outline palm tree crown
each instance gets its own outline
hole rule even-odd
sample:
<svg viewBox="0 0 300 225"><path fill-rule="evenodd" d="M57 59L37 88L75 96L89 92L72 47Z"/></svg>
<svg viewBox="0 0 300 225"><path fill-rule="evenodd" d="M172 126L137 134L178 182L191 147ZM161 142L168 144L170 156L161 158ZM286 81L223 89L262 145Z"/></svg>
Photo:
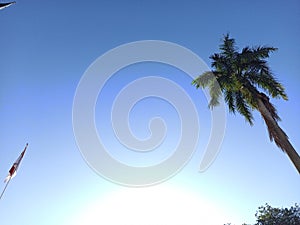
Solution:
<svg viewBox="0 0 300 225"><path fill-rule="evenodd" d="M235 40L227 34L224 38L224 40L220 47L221 52L213 54L210 58L213 60L211 65L214 69L214 70L206 72L194 80L193 83L197 88L202 87L202 88L209 87L211 98L209 105L212 108L218 105L222 93L224 94L225 100L228 105L230 112L235 113L237 110L252 126L253 122L252 109L257 109L257 99L259 94L263 94L258 91L258 89L265 91L270 97L280 97L287 101L287 96L283 87L276 79L271 72L266 60L265 59L269 57L269 53L278 50L272 47L261 46L254 48L247 47L243 48L241 52L238 52L235 44ZM275 108L270 105L273 116L277 121L280 119ZM265 94L264 97L268 97Z"/></svg>

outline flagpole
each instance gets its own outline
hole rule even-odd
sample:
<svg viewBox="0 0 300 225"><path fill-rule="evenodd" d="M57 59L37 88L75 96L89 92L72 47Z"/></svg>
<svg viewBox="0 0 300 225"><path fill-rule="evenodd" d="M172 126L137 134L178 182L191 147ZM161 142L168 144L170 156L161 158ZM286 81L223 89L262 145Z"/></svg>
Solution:
<svg viewBox="0 0 300 225"><path fill-rule="evenodd" d="M8 181L7 181L5 186L1 194L0 199L0 201L2 197L11 179L11 176Z"/></svg>
<svg viewBox="0 0 300 225"><path fill-rule="evenodd" d="M28 146L28 143L26 143L26 145L24 149L21 154L15 162L9 171L9 173L7 177L9 179L5 179L6 184L0 196L0 201L10 181L16 173L17 170L20 164L23 157Z"/></svg>

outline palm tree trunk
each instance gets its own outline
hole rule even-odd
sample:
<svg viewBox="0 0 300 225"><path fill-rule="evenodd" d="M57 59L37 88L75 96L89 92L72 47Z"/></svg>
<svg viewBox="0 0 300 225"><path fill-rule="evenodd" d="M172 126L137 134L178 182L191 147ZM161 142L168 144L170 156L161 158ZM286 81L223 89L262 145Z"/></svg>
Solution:
<svg viewBox="0 0 300 225"><path fill-rule="evenodd" d="M288 137L282 129L281 129L276 120L275 120L262 99L262 96L260 95L257 100L258 108L258 110L261 114L267 126L269 134L271 141L274 140L277 146L281 148L288 156L296 168L299 174L300 174L300 157L299 155L289 141Z"/></svg>

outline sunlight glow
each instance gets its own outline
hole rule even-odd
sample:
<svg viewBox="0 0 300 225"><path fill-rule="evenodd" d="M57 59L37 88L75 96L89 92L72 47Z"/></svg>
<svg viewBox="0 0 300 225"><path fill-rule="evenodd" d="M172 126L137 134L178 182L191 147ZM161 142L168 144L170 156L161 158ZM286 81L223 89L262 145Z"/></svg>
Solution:
<svg viewBox="0 0 300 225"><path fill-rule="evenodd" d="M188 193L185 190L158 185L158 186L143 188L124 188L123 186L121 191L115 191L108 194L105 198L101 198L84 208L78 216L73 216L72 220L67 225L97 225L101 224L106 225L189 225L203 224L208 225L221 225L229 221L227 216L218 208L194 193Z"/></svg>

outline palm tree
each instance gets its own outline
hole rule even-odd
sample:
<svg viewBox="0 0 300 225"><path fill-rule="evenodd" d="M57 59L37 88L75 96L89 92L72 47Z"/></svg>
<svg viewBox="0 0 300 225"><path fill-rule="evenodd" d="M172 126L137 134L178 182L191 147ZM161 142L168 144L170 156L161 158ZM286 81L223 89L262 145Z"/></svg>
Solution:
<svg viewBox="0 0 300 225"><path fill-rule="evenodd" d="M275 141L276 145L286 153L300 174L300 157L289 141L288 137L278 124L280 118L274 105L270 103L269 97L276 98L288 99L283 86L276 79L273 75L268 65L266 60L271 52L278 50L273 47L264 46L252 47L244 47L240 53L235 44L235 40L227 35L224 36L223 42L220 46L220 53L216 53L211 56L212 62L211 66L214 70L205 72L194 80L192 83L196 88L203 88L208 87L210 92L211 99L208 105L211 109L219 104L219 100L223 94L230 111L235 114L237 112L244 116L247 122L253 126L253 121L252 110L258 110L266 123L269 135L271 141Z"/></svg>

